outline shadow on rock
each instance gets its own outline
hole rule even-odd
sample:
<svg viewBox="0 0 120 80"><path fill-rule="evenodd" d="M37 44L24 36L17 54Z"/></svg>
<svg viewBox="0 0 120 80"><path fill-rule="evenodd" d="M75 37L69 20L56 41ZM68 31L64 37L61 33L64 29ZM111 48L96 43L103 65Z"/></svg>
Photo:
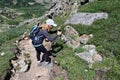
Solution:
<svg viewBox="0 0 120 80"><path fill-rule="evenodd" d="M54 56L56 56L58 53L59 52L63 49L63 45L58 43L54 43L56 44L52 45L52 49L51 54Z"/></svg>

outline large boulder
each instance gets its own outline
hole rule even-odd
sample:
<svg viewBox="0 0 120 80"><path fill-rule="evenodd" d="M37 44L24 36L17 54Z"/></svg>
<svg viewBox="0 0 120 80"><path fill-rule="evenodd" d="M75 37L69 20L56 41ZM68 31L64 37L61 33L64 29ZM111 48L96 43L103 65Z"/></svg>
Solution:
<svg viewBox="0 0 120 80"><path fill-rule="evenodd" d="M50 5L51 7L50 6L49 10L48 14L53 16L62 15L64 16L67 15L68 11L72 12L70 14L70 15L76 13L77 12L77 8L79 5L79 0L52 0L50 4L52 5Z"/></svg>
<svg viewBox="0 0 120 80"><path fill-rule="evenodd" d="M92 25L94 21L101 19L107 19L108 18L108 14L106 13L90 13L80 12L82 13L77 13L69 18L64 24L79 24L88 25Z"/></svg>
<svg viewBox="0 0 120 80"><path fill-rule="evenodd" d="M80 45L79 35L76 30L72 27L70 26L66 26L65 29L65 35L63 36L62 37L63 40L65 40L66 44L74 49L79 47Z"/></svg>
<svg viewBox="0 0 120 80"><path fill-rule="evenodd" d="M75 54L80 57L82 59L88 62L89 69L90 68L92 68L93 63L97 62L101 62L103 59L101 55L99 55L95 48L97 47L94 45L86 45L82 47L82 49L83 47L85 51L80 53Z"/></svg>

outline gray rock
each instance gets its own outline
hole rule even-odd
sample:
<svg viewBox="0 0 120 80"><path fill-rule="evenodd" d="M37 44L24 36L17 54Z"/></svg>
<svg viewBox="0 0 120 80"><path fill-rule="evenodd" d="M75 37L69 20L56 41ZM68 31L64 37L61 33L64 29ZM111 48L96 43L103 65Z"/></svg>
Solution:
<svg viewBox="0 0 120 80"><path fill-rule="evenodd" d="M74 49L79 47L80 45L79 35L76 30L72 27L70 26L66 26L65 29L65 34L64 38L66 42L67 40L66 44Z"/></svg>
<svg viewBox="0 0 120 80"><path fill-rule="evenodd" d="M85 51L81 53L77 53L76 55L80 57L82 59L88 62L89 69L90 68L92 68L92 64L95 62L99 62L103 60L101 54L100 56L96 50L95 51L95 46L93 45L86 45L82 47L86 50Z"/></svg>
<svg viewBox="0 0 120 80"><path fill-rule="evenodd" d="M97 47L94 45L85 45L81 48L83 48L87 51L92 50L90 49L95 49Z"/></svg>
<svg viewBox="0 0 120 80"><path fill-rule="evenodd" d="M70 16L71 15L77 12L77 9L79 0L53 0L49 2L51 2L51 8L50 6L48 14L54 16L52 17L59 15L63 15L63 16L67 15L67 12L71 10Z"/></svg>
<svg viewBox="0 0 120 80"><path fill-rule="evenodd" d="M86 51L81 53L75 54L77 55L81 58L89 63L94 63L94 62L92 58L93 54L92 56L90 53Z"/></svg>
<svg viewBox="0 0 120 80"><path fill-rule="evenodd" d="M65 36L66 35L62 34L61 39L62 40L66 43L68 40Z"/></svg>
<svg viewBox="0 0 120 80"><path fill-rule="evenodd" d="M71 16L76 13L77 13L78 5L78 4L77 0L76 0L73 5L72 8L70 16Z"/></svg>
<svg viewBox="0 0 120 80"><path fill-rule="evenodd" d="M1 15L2 11L0 8L0 13Z"/></svg>
<svg viewBox="0 0 120 80"><path fill-rule="evenodd" d="M19 64L16 62L18 61L12 60L11 59L11 63L13 66L15 70L16 68Z"/></svg>
<svg viewBox="0 0 120 80"><path fill-rule="evenodd" d="M82 34L84 35L80 36L80 41L82 44L86 44L90 38L90 36L86 34Z"/></svg>
<svg viewBox="0 0 120 80"><path fill-rule="evenodd" d="M6 53L2 52L1 51L0 56L4 56L5 54Z"/></svg>
<svg viewBox="0 0 120 80"><path fill-rule="evenodd" d="M103 60L102 56L98 54L94 54L93 59L93 60L97 62L101 62Z"/></svg>
<svg viewBox="0 0 120 80"><path fill-rule="evenodd" d="M92 25L94 21L98 20L99 19L107 19L108 18L108 14L106 13L87 13L81 12L83 13L77 13L68 19L64 24L79 24L88 25Z"/></svg>
<svg viewBox="0 0 120 80"><path fill-rule="evenodd" d="M19 61L18 62L20 70L19 68L18 72L25 72L28 68L28 64L26 64L25 60L21 60Z"/></svg>

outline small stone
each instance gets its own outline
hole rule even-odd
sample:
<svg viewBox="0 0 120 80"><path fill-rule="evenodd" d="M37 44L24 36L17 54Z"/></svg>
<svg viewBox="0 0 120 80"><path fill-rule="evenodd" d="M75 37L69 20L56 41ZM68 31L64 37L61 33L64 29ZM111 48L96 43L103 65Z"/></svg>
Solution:
<svg viewBox="0 0 120 80"><path fill-rule="evenodd" d="M4 56L6 54L3 52L1 53L0 54L2 56Z"/></svg>
<svg viewBox="0 0 120 80"><path fill-rule="evenodd" d="M84 33L81 37L80 35L80 42L84 44L86 44L87 43L89 39L89 35L85 34Z"/></svg>
<svg viewBox="0 0 120 80"><path fill-rule="evenodd" d="M92 38L93 38L93 34L89 34L89 37Z"/></svg>
<svg viewBox="0 0 120 80"><path fill-rule="evenodd" d="M27 40L30 38L26 37L23 39Z"/></svg>
<svg viewBox="0 0 120 80"><path fill-rule="evenodd" d="M87 68L86 70L85 68L85 72L88 72Z"/></svg>
<svg viewBox="0 0 120 80"><path fill-rule="evenodd" d="M58 63L55 59L54 63L57 64Z"/></svg>
<svg viewBox="0 0 120 80"><path fill-rule="evenodd" d="M16 40L16 44L17 43L20 41Z"/></svg>

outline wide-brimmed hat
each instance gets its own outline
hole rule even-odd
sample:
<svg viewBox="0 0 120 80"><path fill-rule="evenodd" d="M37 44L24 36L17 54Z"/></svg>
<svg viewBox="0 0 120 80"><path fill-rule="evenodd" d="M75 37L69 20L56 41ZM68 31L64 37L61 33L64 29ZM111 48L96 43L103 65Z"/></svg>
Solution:
<svg viewBox="0 0 120 80"><path fill-rule="evenodd" d="M58 25L56 24L55 23L52 19L47 19L49 20L46 20L46 24L56 27Z"/></svg>

